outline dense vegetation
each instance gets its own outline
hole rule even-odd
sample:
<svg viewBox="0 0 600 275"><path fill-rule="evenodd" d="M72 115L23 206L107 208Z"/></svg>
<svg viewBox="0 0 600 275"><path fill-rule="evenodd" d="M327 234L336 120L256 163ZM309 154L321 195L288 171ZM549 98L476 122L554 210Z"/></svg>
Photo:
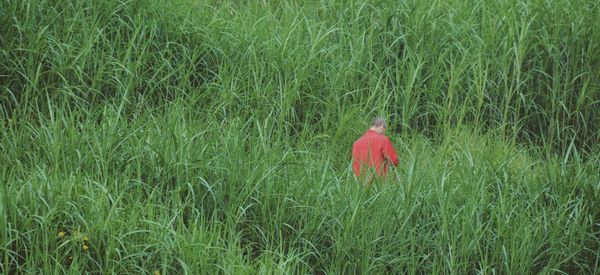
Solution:
<svg viewBox="0 0 600 275"><path fill-rule="evenodd" d="M600 24L600 2L588 0L329 1L188 1L2 0L0 8L0 273L126 273L197 274L314 273L318 274L441 273L600 273ZM388 117L391 126L388 132L402 160L391 181L365 188L357 184L350 170L350 148L376 114Z"/></svg>

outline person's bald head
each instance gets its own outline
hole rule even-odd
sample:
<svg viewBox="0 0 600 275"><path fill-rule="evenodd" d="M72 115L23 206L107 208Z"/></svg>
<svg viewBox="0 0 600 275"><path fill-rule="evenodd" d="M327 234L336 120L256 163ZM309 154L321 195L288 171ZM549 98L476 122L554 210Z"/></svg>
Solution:
<svg viewBox="0 0 600 275"><path fill-rule="evenodd" d="M384 118L382 117L376 117L372 122L370 128L370 130L372 130L380 134L383 134L387 128L387 124Z"/></svg>

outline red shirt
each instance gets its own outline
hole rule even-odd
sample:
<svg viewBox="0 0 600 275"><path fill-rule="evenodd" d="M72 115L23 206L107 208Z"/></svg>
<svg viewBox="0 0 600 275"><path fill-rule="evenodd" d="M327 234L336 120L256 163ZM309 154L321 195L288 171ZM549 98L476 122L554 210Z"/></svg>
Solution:
<svg viewBox="0 0 600 275"><path fill-rule="evenodd" d="M353 144L352 152L353 162L352 167L357 178L361 173L361 168L369 167L374 168L379 176L386 175L388 168L388 162L395 166L399 163L396 152L391 142L387 137L372 130L369 130Z"/></svg>

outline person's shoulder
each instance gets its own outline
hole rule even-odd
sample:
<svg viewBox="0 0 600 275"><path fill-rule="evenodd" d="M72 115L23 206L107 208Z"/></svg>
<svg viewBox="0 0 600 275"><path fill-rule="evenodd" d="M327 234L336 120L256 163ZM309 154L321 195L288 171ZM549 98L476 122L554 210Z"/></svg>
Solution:
<svg viewBox="0 0 600 275"><path fill-rule="evenodd" d="M356 145L361 142L364 138L364 136L362 136L360 137L353 142L353 145Z"/></svg>
<svg viewBox="0 0 600 275"><path fill-rule="evenodd" d="M383 134L381 134L380 137L383 141L391 142L390 138L387 136Z"/></svg>

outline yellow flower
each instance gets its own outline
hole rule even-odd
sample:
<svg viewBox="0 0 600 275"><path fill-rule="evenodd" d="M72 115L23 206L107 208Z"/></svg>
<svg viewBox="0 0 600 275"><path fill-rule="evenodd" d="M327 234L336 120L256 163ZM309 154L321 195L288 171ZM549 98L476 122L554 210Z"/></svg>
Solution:
<svg viewBox="0 0 600 275"><path fill-rule="evenodd" d="M89 246L84 244L83 247L82 245L83 250L88 250L89 248Z"/></svg>
<svg viewBox="0 0 600 275"><path fill-rule="evenodd" d="M59 235L57 236L61 238L65 236L65 232L61 231L60 232L59 231L57 235Z"/></svg>
<svg viewBox="0 0 600 275"><path fill-rule="evenodd" d="M154 273L154 275L160 275L160 273L161 275L160 270L156 270Z"/></svg>
<svg viewBox="0 0 600 275"><path fill-rule="evenodd" d="M82 239L84 240L82 241L89 241L89 238L86 236L85 235Z"/></svg>

